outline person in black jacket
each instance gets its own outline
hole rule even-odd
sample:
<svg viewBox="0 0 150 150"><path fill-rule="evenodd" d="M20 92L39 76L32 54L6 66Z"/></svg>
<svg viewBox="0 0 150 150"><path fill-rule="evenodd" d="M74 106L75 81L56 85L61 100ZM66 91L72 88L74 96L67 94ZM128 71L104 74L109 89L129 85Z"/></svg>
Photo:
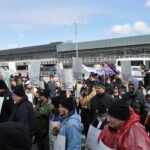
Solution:
<svg viewBox="0 0 150 150"><path fill-rule="evenodd" d="M102 82L96 82L95 85L96 94L91 100L91 113L92 123L97 117L97 113L98 109L97 107L99 103L103 104L106 108L107 109L109 105L113 102L113 99L110 95L105 92L105 84Z"/></svg>
<svg viewBox="0 0 150 150"><path fill-rule="evenodd" d="M28 99L29 98L25 95L25 91L22 85L17 85L19 86L16 86L13 92L13 96L12 97L15 103L15 104L12 114L10 116L9 121L16 122L20 122L24 124L27 128L29 132L30 136L30 141L31 139L30 143L31 141L32 143L32 139L35 134L35 115L33 109L33 107L31 103Z"/></svg>
<svg viewBox="0 0 150 150"><path fill-rule="evenodd" d="M4 122L8 121L8 119L13 109L14 104L13 102L12 95L5 82L6 81L0 80L0 97L2 98L1 100L3 101L2 104L0 116L0 122Z"/></svg>
<svg viewBox="0 0 150 150"><path fill-rule="evenodd" d="M150 107L146 101L145 98L144 94L142 92L138 90L139 87L139 83L137 79L133 78L129 81L129 88L128 86L129 92L128 92L123 95L123 100L134 109L135 113L139 114L141 118L140 121L143 125L147 112L148 113L149 110L150 112Z"/></svg>
<svg viewBox="0 0 150 150"><path fill-rule="evenodd" d="M144 84L144 86L148 92L149 88L150 90L150 71L149 70L145 70Z"/></svg>
<svg viewBox="0 0 150 150"><path fill-rule="evenodd" d="M3 150L30 150L30 146L29 135L27 128L22 123L14 122L7 122L3 123L0 123L0 149Z"/></svg>

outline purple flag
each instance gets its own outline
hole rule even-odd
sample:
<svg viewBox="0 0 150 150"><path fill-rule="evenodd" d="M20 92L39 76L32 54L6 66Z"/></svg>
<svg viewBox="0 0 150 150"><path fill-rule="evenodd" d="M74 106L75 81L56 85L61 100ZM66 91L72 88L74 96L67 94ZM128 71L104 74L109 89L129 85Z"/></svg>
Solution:
<svg viewBox="0 0 150 150"><path fill-rule="evenodd" d="M109 63L105 62L104 63L104 70L105 74L111 74L115 75L116 73L115 69L111 67Z"/></svg>

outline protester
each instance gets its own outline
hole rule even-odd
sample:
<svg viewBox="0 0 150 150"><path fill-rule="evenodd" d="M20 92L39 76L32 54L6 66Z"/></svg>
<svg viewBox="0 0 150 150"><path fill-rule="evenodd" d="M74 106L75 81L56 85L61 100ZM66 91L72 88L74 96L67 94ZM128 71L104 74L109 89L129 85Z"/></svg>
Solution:
<svg viewBox="0 0 150 150"><path fill-rule="evenodd" d="M0 123L0 149L3 150L30 150L30 140L29 133L25 125L21 123L17 122L7 122L3 123Z"/></svg>
<svg viewBox="0 0 150 150"><path fill-rule="evenodd" d="M59 135L65 136L66 138L66 146L65 150L81 150L81 139L80 122L79 117L75 112L75 108L74 104L73 99L74 98L71 97L67 98L61 101L60 106L59 104L59 108L60 116L61 116L63 121L62 120L61 127L59 133Z"/></svg>
<svg viewBox="0 0 150 150"><path fill-rule="evenodd" d="M56 89L55 84L54 75L50 75L49 78L49 80L47 84L48 84L50 92L50 98L53 98L55 95L55 91Z"/></svg>
<svg viewBox="0 0 150 150"><path fill-rule="evenodd" d="M50 121L49 124L49 145L50 149L48 150L54 150L54 144L60 127L61 118L59 114L59 104L61 100L61 97L59 96L52 98L52 104L53 106L52 113L51 113L49 121Z"/></svg>
<svg viewBox="0 0 150 150"><path fill-rule="evenodd" d="M95 73L91 72L91 73L88 79L87 78L88 86L91 88L93 88L95 84L96 80L96 78Z"/></svg>
<svg viewBox="0 0 150 150"><path fill-rule="evenodd" d="M98 138L99 148L99 150L107 149L122 150L149 150L150 148L150 140L144 128L139 122L139 116L133 112L135 111L127 105L127 104L122 101L116 101L109 106L108 111L107 122L108 120L108 125L106 125L100 134Z"/></svg>
<svg viewBox="0 0 150 150"><path fill-rule="evenodd" d="M55 91L54 96L60 96L62 91L61 82L57 81L55 83L55 89L56 87Z"/></svg>
<svg viewBox="0 0 150 150"><path fill-rule="evenodd" d="M144 122L145 128L149 135L150 137L150 109L148 113L147 112L146 118ZM147 93L146 98L146 100L150 106L150 89Z"/></svg>
<svg viewBox="0 0 150 150"><path fill-rule="evenodd" d="M10 116L9 119L9 121L18 122L20 122L24 124L27 128L29 132L30 136L30 143L32 143L32 139L35 134L35 117L32 104L28 99L29 98L25 95L25 91L22 85L17 85L19 86L16 86L13 92L13 93L12 97L15 103L13 111Z"/></svg>
<svg viewBox="0 0 150 150"><path fill-rule="evenodd" d="M17 85L17 80L14 78L13 77L10 81L10 85L11 91L13 91Z"/></svg>
<svg viewBox="0 0 150 150"><path fill-rule="evenodd" d="M150 90L150 70L146 69L145 70L144 82L144 86L148 92L149 88Z"/></svg>
<svg viewBox="0 0 150 150"><path fill-rule="evenodd" d="M83 87L81 88L81 92L79 97L77 101L79 101L79 104L78 105L81 110L80 116L81 114L81 122L83 123L84 131L84 132L87 137L87 131L88 133L89 126L91 122L91 118L90 115L91 117L90 105L90 101L96 94L95 90L90 88L91 87L88 87L86 79L84 82L83 80Z"/></svg>
<svg viewBox="0 0 150 150"><path fill-rule="evenodd" d="M90 102L91 102L91 106L90 104L91 110L91 115L92 123L97 117L97 111L98 107L97 109L97 104L100 103L104 104L107 109L109 105L113 102L113 98L108 94L105 92L105 84L102 82L96 82L95 85L96 95L92 98Z"/></svg>
<svg viewBox="0 0 150 150"><path fill-rule="evenodd" d="M0 122L4 122L9 120L8 119L10 115L12 112L14 104L13 102L12 95L4 80L0 80L0 96L3 100L1 109L0 118Z"/></svg>
<svg viewBox="0 0 150 150"><path fill-rule="evenodd" d="M123 96L123 98L128 105L129 105L134 109L135 113L139 114L141 118L140 121L143 125L146 115L150 109L150 108L146 101L145 102L145 97L143 93L138 90L139 84L138 80L134 78L132 78L129 82L129 92L125 93Z"/></svg>
<svg viewBox="0 0 150 150"><path fill-rule="evenodd" d="M122 83L121 74L119 71L115 76L115 78L113 83L116 87L117 86L121 87Z"/></svg>
<svg viewBox="0 0 150 150"><path fill-rule="evenodd" d="M120 87L116 86L114 86L112 90L112 95L111 95L114 100L114 101L122 99L122 95L120 89Z"/></svg>
<svg viewBox="0 0 150 150"><path fill-rule="evenodd" d="M49 126L49 119L52 108L52 105L48 103L49 93L51 91L47 90L41 90L40 94L40 98L41 102L40 104L36 106L34 110L35 110L36 122L36 132L35 141L37 142L38 148L40 150L48 150L49 148L48 132Z"/></svg>
<svg viewBox="0 0 150 150"><path fill-rule="evenodd" d="M97 115L98 113L96 120L93 121L92 124L95 128L97 128L101 130L103 130L104 126L107 124L106 115L106 110L107 112L105 105L101 103L98 103L97 110Z"/></svg>

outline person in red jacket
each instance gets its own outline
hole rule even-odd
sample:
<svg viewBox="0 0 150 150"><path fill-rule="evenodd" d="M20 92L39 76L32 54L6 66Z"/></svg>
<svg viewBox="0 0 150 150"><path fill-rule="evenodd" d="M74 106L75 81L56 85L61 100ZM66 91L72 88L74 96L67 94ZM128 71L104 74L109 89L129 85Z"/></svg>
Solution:
<svg viewBox="0 0 150 150"><path fill-rule="evenodd" d="M109 108L108 109L108 114L107 119L108 123L104 128L100 134L98 138L99 148L99 150L107 149L108 150L150 150L150 140L143 126L139 122L140 118L139 115L135 114L134 110L131 108L126 104L123 101L119 100L111 104Z"/></svg>

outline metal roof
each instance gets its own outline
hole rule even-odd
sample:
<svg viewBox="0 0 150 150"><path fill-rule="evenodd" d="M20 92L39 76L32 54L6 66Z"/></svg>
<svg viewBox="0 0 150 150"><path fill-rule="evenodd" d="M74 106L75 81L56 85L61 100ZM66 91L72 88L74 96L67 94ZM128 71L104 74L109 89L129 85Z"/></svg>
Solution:
<svg viewBox="0 0 150 150"><path fill-rule="evenodd" d="M116 38L112 39L100 40L84 42L81 42L77 43L78 45L78 49L81 50L88 49L105 48L111 47L128 46L139 45L146 44L150 44L150 34L145 35L135 36L130 37ZM76 49L76 45L75 43L63 43L58 45L57 46L57 50L58 52L65 51L71 51Z"/></svg>

